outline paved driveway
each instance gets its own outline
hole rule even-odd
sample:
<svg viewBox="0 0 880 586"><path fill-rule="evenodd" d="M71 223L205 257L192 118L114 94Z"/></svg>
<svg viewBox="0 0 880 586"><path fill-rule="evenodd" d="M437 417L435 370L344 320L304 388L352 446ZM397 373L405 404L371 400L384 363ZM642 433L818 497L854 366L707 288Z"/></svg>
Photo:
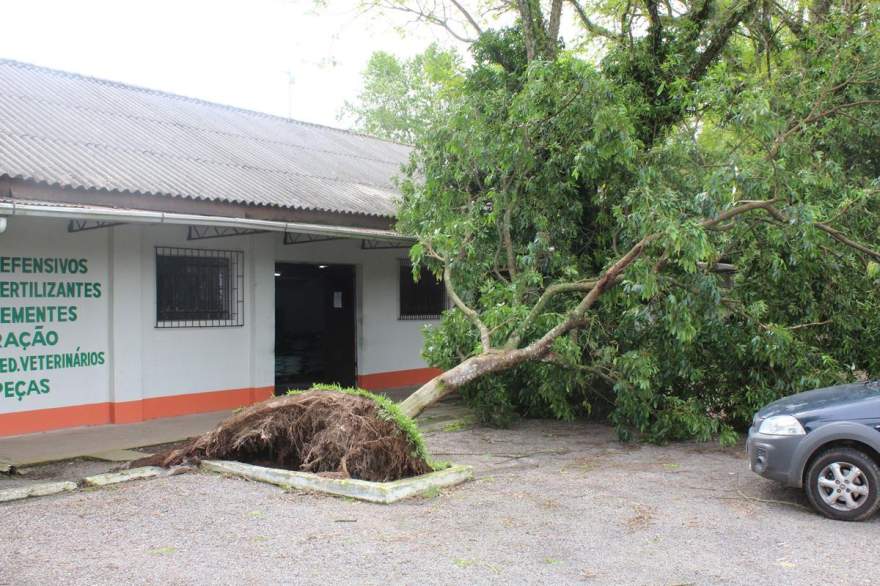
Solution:
<svg viewBox="0 0 880 586"><path fill-rule="evenodd" d="M870 584L880 575L880 517L863 524L834 523L807 511L798 491L782 489L749 473L741 448L723 450L713 445L637 446L617 443L610 428L593 424L527 421L507 430L475 428L454 431L459 425L437 424L427 438L437 457L475 465L477 480L433 496L386 507L304 493L286 493L272 486L203 474L191 474L0 506L4 529L0 534L0 584L325 584L576 583L599 584Z"/></svg>

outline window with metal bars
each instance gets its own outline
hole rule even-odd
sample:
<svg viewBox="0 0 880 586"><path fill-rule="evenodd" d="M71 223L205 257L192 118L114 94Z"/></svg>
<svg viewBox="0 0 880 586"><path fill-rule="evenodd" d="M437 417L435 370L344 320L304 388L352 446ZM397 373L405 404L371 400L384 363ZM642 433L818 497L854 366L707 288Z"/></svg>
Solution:
<svg viewBox="0 0 880 586"><path fill-rule="evenodd" d="M157 311L156 328L215 327L243 326L243 251L195 249L171 247L156 247L156 289Z"/></svg>
<svg viewBox="0 0 880 586"><path fill-rule="evenodd" d="M447 306L445 286L428 271L422 271L419 281L414 281L410 263L402 262L399 268L399 320L438 319Z"/></svg>

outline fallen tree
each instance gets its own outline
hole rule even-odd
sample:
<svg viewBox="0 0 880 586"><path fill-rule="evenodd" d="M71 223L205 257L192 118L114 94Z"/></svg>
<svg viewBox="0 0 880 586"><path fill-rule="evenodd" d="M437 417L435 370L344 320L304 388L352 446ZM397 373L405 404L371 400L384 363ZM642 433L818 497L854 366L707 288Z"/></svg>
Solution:
<svg viewBox="0 0 880 586"><path fill-rule="evenodd" d="M444 258L432 252L428 253L445 263L445 280L448 294L457 307L473 324L480 333L482 351L430 380L401 403L402 412L412 418L417 417L424 409L464 386L484 376L503 371L529 361L552 360L553 343L570 332L590 325L589 312L603 294L621 282L626 269L644 255L652 242L658 240L663 234L657 233L646 236L595 279L566 283L555 283L544 290L526 318L500 346L493 344L491 333L475 311L463 303L455 290L450 269ZM543 307L557 294L579 292L583 294L578 304L566 314L565 319L536 340L520 348L521 332L526 330ZM704 219L698 224L701 228L710 230L741 215L758 210L765 212L781 223L789 222L776 206L777 200L745 201L711 219ZM845 237L837 231L817 222L817 228L830 234L834 239L871 258L880 261L880 252ZM656 260L654 270L660 272L668 262L667 257Z"/></svg>
<svg viewBox="0 0 880 586"><path fill-rule="evenodd" d="M717 25L707 25L709 1L667 16L645 11L649 36L617 36L601 66L595 67L544 42L535 44L536 30L553 19L534 18L541 3L523 2L532 12L516 29L486 32L473 47L476 62L442 121L423 131L404 179L398 229L419 238L410 255L416 277L442 279L453 307L427 335L424 356L445 371L405 400L401 407L410 417L457 389L487 413L515 408L566 418L591 409L596 400L622 432L632 428L659 440L729 434L760 405L781 395L841 379L851 368L877 372L880 359L863 348L880 325L876 310L880 256L878 162L880 70L876 7L838 13L824 22L804 23L797 35L780 32L757 61L753 46L733 43L734 32L758 36L774 14L756 16L757 2L711 12Z"/></svg>
<svg viewBox="0 0 880 586"><path fill-rule="evenodd" d="M653 1L628 3L619 34L590 23L583 9L577 14L612 43L600 67L562 51L556 35L562 2L552 2L550 18L542 17L540 1L522 0L520 27L483 33L473 47L475 63L460 86L444 96L444 117L422 130L403 181L398 229L419 239L410 252L415 276L442 278L452 307L426 335L424 355L444 371L402 402L400 410L411 418L453 391L461 391L491 415L518 402L561 418L590 410L597 396L622 434L633 428L653 439L727 437L761 405L783 394L841 377L847 366L880 372L874 339L880 334L880 183L880 98L880 14L877 7L834 10L817 23L789 21L789 14L759 13L759 3L687 2L678 8ZM207 436L155 462L165 465L206 457L267 459L272 465L378 479L421 469L385 443L391 430L350 445L352 424L367 432L376 418L337 416L327 409L318 428L291 399L277 399L246 410ZM791 32L769 25L781 18ZM755 43L734 41L737 33Z"/></svg>

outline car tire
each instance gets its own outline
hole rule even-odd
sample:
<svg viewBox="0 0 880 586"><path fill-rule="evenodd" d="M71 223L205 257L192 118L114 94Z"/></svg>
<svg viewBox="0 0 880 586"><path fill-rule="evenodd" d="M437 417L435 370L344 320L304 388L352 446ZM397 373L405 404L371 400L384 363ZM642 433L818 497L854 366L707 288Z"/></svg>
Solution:
<svg viewBox="0 0 880 586"><path fill-rule="evenodd" d="M873 515L880 507L880 468L875 460L863 451L854 448L840 447L827 449L816 456L807 470L805 481L805 492L814 509L831 519L845 521L862 521Z"/></svg>

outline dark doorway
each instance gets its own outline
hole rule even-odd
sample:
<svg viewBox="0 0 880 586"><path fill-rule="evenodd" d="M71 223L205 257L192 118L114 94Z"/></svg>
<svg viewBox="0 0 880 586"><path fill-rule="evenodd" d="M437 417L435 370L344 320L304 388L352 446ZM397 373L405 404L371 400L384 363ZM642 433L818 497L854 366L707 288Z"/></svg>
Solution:
<svg viewBox="0 0 880 586"><path fill-rule="evenodd" d="M335 383L345 386L354 386L356 375L355 290L355 271L352 265L321 265L278 263L275 267L275 371L276 393L280 394L289 389L305 389L316 383Z"/></svg>

